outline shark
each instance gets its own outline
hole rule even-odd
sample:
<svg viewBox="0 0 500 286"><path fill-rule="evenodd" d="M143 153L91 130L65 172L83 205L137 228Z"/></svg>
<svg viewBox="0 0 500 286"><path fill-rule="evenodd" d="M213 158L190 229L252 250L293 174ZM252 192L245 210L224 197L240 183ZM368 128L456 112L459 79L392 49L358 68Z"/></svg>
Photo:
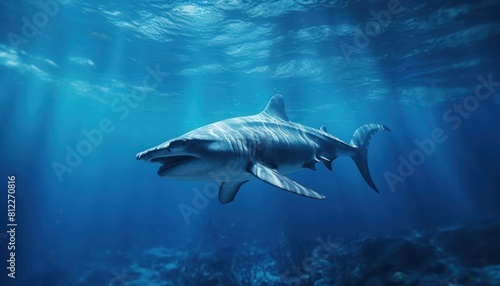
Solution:
<svg viewBox="0 0 500 286"><path fill-rule="evenodd" d="M349 144L330 134L324 126L317 129L290 121L287 115L283 95L277 94L271 98L263 111L255 115L227 119L203 126L137 154L135 159L161 164L157 172L159 176L184 180L220 181L218 197L221 203L228 203L234 200L241 186L252 179L258 179L271 185L295 194L315 199L324 199L325 196L291 179L285 175L304 168L316 170L316 163L323 163L331 172L333 160L341 156L351 157L368 185L375 191L379 192L370 174L368 166L368 148L373 135L380 131L391 131L386 126L379 124L369 124L359 127L354 133Z"/></svg>

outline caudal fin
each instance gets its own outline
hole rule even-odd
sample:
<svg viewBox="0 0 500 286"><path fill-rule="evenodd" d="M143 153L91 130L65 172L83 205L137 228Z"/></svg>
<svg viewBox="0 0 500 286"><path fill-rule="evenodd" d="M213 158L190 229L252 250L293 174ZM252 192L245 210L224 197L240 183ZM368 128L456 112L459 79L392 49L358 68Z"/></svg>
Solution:
<svg viewBox="0 0 500 286"><path fill-rule="evenodd" d="M372 179L369 171L367 159L368 151L369 144L371 139L375 133L385 130L390 132L389 128L383 125L375 124L368 124L363 126L362 126L355 131L351 140L350 145L357 148L357 151L352 157L363 177L368 184L378 193L378 190L374 183Z"/></svg>

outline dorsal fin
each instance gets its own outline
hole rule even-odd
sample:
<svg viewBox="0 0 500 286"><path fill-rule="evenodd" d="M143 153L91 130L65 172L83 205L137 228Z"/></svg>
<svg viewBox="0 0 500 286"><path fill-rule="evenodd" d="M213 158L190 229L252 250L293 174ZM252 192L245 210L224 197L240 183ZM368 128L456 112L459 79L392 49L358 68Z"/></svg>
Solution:
<svg viewBox="0 0 500 286"><path fill-rule="evenodd" d="M278 118L285 121L289 121L288 117L285 110L284 100L282 95L280 94L276 94L271 98L266 107L262 112L261 114L271 117L276 118Z"/></svg>
<svg viewBox="0 0 500 286"><path fill-rule="evenodd" d="M322 131L326 133L327 133L327 130L325 126L321 126L320 129Z"/></svg>

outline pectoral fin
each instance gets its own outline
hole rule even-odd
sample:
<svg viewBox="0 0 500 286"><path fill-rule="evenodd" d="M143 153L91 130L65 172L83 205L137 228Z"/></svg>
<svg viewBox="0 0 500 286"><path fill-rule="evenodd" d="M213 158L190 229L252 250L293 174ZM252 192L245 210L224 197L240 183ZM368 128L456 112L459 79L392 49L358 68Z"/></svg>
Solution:
<svg viewBox="0 0 500 286"><path fill-rule="evenodd" d="M262 165L258 163L252 163L247 167L247 171L252 174L256 177L265 182L282 189L299 195L308 197L316 199L324 199L324 196L308 188L303 186L287 177L281 174L275 170Z"/></svg>
<svg viewBox="0 0 500 286"><path fill-rule="evenodd" d="M244 183L248 182L248 180L244 180L246 181L226 182L222 182L220 186L219 193L219 201L222 203L228 203L233 201L239 189Z"/></svg>

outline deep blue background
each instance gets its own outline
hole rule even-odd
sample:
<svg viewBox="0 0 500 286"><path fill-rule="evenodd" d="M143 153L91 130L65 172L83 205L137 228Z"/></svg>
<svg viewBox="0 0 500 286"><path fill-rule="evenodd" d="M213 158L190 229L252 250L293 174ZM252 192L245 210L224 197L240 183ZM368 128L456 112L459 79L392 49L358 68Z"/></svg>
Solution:
<svg viewBox="0 0 500 286"><path fill-rule="evenodd" d="M371 19L370 11L385 9L387 2L374 0L364 4L352 1L285 1L252 3L245 1L192 2L124 1L102 3L98 1L59 1L59 12L27 42L16 46L9 39L11 33L22 35L23 17L30 19L41 9L35 1L2 1L0 12L0 63L1 181L11 174L17 177L18 275L26 276L55 267L71 268L69 262L81 257L114 251L133 252L159 245L172 248L195 245L207 248L220 245L244 246L246 242L313 237L323 234L341 237L415 229L425 229L473 222L499 214L500 190L499 168L500 120L498 91L484 102L454 131L442 115L466 96L474 96L479 76L500 81L498 41L500 35L499 4L494 1L448 1L432 4L418 4L413 1L401 1L402 12L392 16L390 24L349 60L341 54L341 43L354 44L354 34ZM259 113L274 93L283 93L290 120L313 127L326 126L329 132L348 142L354 130L362 124L379 123L389 126L393 132L377 134L372 141L369 154L370 171L381 191L378 195L366 185L351 159L339 158L333 163L333 173L318 164L318 171L302 170L289 176L325 195L327 200L318 201L292 195L255 180L245 185L233 203L221 206L215 197L188 225L179 211L179 204L192 204L195 188L203 189L207 182L187 182L162 179L156 175L157 166L134 160L136 153L202 125L227 118ZM448 137L404 183L397 183L393 193L384 176L386 172L397 173L400 155L406 158L417 148L413 140L429 138L435 128L442 128ZM81 131L97 128L103 118L110 118L115 129L70 173L58 180L52 166L53 162L65 163L66 145L74 148L85 138ZM158 65L161 71L168 73L155 89L143 89L142 79ZM123 114L126 96L144 91L146 98ZM1 231L6 223L6 186L0 201ZM3 240L0 244L3 262L6 254Z"/></svg>

